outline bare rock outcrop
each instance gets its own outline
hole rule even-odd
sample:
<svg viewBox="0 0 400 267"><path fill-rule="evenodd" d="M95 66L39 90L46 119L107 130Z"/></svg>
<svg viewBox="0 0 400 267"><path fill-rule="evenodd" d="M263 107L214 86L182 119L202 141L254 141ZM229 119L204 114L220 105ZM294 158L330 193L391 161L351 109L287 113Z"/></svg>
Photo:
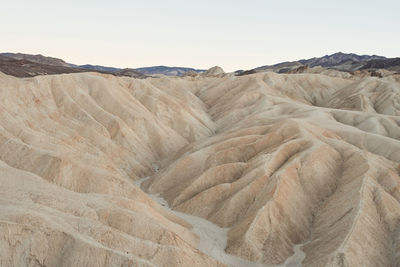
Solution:
<svg viewBox="0 0 400 267"><path fill-rule="evenodd" d="M205 72L201 74L204 77L220 77L224 75L225 73L223 69L222 68L218 66L215 66L209 69Z"/></svg>

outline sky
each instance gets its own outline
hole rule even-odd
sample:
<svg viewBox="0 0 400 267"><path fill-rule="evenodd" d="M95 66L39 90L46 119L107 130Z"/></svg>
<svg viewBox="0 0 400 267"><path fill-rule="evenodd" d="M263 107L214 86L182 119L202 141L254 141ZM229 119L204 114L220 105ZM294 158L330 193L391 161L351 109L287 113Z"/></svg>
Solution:
<svg viewBox="0 0 400 267"><path fill-rule="evenodd" d="M61 58L70 63L81 64L94 64L124 68L128 67L133 68L160 65L190 67L207 69L216 65L221 66L226 71L245 69L282 62L321 56L341 51L349 53L382 55L388 57L400 57L400 0L363 1L353 0L320 1L236 0L204 0L200 1L182 0L146 0L136 1L112 0L60 1L54 0L2 1L0 21L0 52L17 52L50 56Z"/></svg>

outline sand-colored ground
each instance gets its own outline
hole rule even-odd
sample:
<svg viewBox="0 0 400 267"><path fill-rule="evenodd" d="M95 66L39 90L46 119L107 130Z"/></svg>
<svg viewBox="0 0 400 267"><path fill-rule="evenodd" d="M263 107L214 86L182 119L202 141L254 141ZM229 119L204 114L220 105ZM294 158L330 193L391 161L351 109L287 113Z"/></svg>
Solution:
<svg viewBox="0 0 400 267"><path fill-rule="evenodd" d="M237 77L222 72L217 68L199 76L149 78L144 80L91 73L53 75L22 79L0 74L0 266L215 266L278 265L297 266L301 260L304 266L400 266L400 78L394 75L382 78L338 75L332 72L295 74L260 73ZM210 231L215 233L216 239L205 237ZM151 195L158 195L167 202L158 201ZM139 187L137 182L149 176Z"/></svg>

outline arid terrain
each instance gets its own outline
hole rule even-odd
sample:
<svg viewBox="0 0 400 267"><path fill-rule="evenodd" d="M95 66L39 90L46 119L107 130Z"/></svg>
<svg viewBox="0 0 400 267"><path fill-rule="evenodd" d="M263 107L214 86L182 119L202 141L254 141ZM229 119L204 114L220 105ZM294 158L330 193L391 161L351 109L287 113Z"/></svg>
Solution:
<svg viewBox="0 0 400 267"><path fill-rule="evenodd" d="M303 69L285 74L261 71L239 77L215 67L203 73L190 73L181 77L164 76L142 79L91 72L68 73L22 78L0 73L0 266L301 266L400 266L400 74L383 69L377 77L366 71L346 72L320 67Z"/></svg>

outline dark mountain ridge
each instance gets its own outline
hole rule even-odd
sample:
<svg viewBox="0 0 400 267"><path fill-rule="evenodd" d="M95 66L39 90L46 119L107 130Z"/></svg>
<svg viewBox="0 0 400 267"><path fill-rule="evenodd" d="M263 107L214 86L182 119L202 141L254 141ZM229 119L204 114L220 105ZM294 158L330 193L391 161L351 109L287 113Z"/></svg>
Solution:
<svg viewBox="0 0 400 267"><path fill-rule="evenodd" d="M385 57L376 55L359 55L352 53L345 53L339 52L330 55L326 55L322 57L316 57L308 59L303 59L296 61L284 62L272 65L266 65L242 72L238 73L238 75L244 75L256 72L267 71L272 71L280 73L286 73L294 70L300 67L307 67L311 68L316 67L321 67L329 69L333 69L341 71L352 72L359 70L363 70L373 68L387 68L390 64L390 67L400 65L395 59L389 59Z"/></svg>
<svg viewBox="0 0 400 267"><path fill-rule="evenodd" d="M19 53L0 53L0 55L18 60L25 60L36 63L48 65L57 66L67 67L71 67L71 64L65 62L64 60L57 58L52 57L44 56L40 54L35 55ZM75 67L77 66L72 66Z"/></svg>
<svg viewBox="0 0 400 267"><path fill-rule="evenodd" d="M138 78L146 78L147 76L141 73L131 70L129 72L125 71L123 72L119 71L112 72L100 70L88 69L81 68L78 66L70 64L67 67L62 64L57 64L62 61L50 59L52 64L48 64L40 63L42 58L45 58L45 62L49 63L49 59L40 55L32 57L32 61L25 59L21 59L7 56L3 54L0 54L0 72L17 77L32 77L40 75L60 74L65 73L92 72L97 72L107 74L111 74L117 76L126 76Z"/></svg>

